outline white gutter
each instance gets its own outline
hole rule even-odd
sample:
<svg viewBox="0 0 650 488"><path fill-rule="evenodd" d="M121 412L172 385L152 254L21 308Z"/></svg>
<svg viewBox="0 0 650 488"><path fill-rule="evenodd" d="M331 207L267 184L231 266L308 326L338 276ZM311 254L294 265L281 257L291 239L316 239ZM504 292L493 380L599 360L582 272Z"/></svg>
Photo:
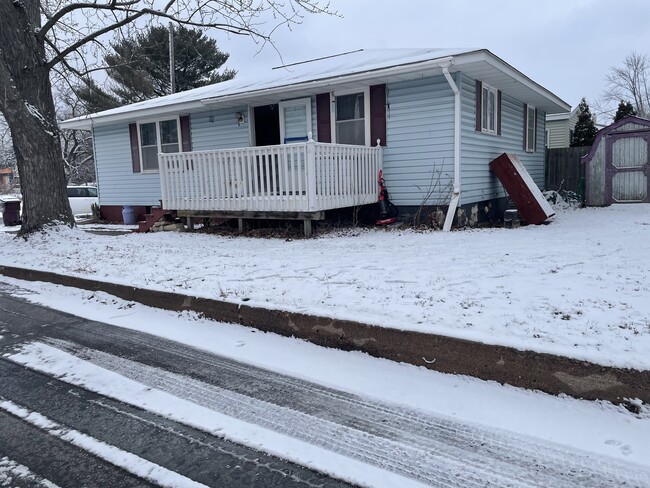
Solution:
<svg viewBox="0 0 650 488"><path fill-rule="evenodd" d="M454 183L452 196L442 231L450 231L453 221L454 215L460 199L461 185L460 171L461 131L461 108L460 91L448 70L450 63L442 67L442 71L454 94Z"/></svg>

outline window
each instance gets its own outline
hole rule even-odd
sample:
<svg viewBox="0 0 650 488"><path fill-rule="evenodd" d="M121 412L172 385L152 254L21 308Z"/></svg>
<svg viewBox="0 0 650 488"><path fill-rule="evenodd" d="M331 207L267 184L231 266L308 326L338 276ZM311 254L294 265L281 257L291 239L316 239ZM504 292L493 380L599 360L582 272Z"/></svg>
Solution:
<svg viewBox="0 0 650 488"><path fill-rule="evenodd" d="M139 136L142 166L142 171L154 171L158 170L158 160L157 156L159 152L166 153L172 153L179 152L179 133L178 118L164 121L143 123L139 124Z"/></svg>
<svg viewBox="0 0 650 488"><path fill-rule="evenodd" d="M486 133L497 134L498 104L498 97L497 90L487 85L483 84L482 87L481 114L481 131Z"/></svg>
<svg viewBox="0 0 650 488"><path fill-rule="evenodd" d="M528 152L534 152L536 147L537 119L536 115L537 113L535 107L527 104L525 114L526 120L524 125L525 131L525 150Z"/></svg>
<svg viewBox="0 0 650 488"><path fill-rule="evenodd" d="M369 113L370 109L368 101L368 90L352 93L335 94L335 110L334 127L335 141L341 144L366 145L370 135L370 118Z"/></svg>

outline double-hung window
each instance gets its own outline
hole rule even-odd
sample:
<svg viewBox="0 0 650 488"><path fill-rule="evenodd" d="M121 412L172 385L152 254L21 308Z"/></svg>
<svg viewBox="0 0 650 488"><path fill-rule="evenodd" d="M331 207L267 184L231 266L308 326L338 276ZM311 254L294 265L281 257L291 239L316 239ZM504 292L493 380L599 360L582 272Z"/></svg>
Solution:
<svg viewBox="0 0 650 488"><path fill-rule="evenodd" d="M368 90L352 93L335 94L335 116L333 119L335 141L340 144L366 145L370 137L370 108L369 103Z"/></svg>
<svg viewBox="0 0 650 488"><path fill-rule="evenodd" d="M498 103L498 97L497 90L490 86L483 84L482 87L481 114L481 130L486 133L497 134Z"/></svg>
<svg viewBox="0 0 650 488"><path fill-rule="evenodd" d="M142 167L142 171L158 171L158 153L174 153L180 151L179 138L180 131L178 118L154 122L141 123L138 125Z"/></svg>
<svg viewBox="0 0 650 488"><path fill-rule="evenodd" d="M534 152L536 148L537 124L536 110L534 106L530 105L526 105L524 131L525 129L525 150L528 152Z"/></svg>

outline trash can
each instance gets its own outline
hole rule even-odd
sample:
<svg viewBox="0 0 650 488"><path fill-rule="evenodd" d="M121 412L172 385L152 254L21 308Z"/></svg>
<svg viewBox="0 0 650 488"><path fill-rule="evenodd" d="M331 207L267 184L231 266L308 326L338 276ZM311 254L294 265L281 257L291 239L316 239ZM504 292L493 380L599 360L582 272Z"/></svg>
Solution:
<svg viewBox="0 0 650 488"><path fill-rule="evenodd" d="M6 200L2 200L3 222L5 226L11 226L20 225L20 208L21 204L20 200L16 199Z"/></svg>
<svg viewBox="0 0 650 488"><path fill-rule="evenodd" d="M122 211L123 221L125 225L134 225L137 223L135 213L135 208L132 206L124 206Z"/></svg>

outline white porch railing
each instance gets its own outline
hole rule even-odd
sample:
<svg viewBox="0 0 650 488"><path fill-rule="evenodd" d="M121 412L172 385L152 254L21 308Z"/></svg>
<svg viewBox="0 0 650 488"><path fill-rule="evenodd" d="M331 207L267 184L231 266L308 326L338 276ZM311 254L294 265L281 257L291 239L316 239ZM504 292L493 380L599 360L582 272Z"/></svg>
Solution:
<svg viewBox="0 0 650 488"><path fill-rule="evenodd" d="M372 147L310 142L284 145L183 153L160 153L159 162L163 207L167 209L201 211L313 212L377 202L378 190L377 177L382 165L382 147Z"/></svg>

